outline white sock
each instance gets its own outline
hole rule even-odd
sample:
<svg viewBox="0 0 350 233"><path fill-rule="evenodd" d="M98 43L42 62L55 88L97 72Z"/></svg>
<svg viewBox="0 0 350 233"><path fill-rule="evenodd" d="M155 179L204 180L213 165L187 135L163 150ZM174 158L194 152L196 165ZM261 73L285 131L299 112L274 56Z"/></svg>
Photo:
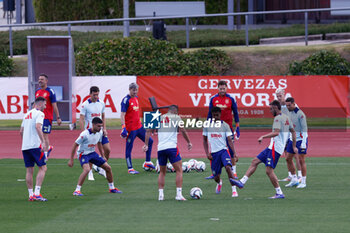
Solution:
<svg viewBox="0 0 350 233"><path fill-rule="evenodd" d="M292 176L291 172L288 172L288 177L292 177Z"/></svg>
<svg viewBox="0 0 350 233"><path fill-rule="evenodd" d="M79 185L77 185L75 191L81 191L81 186Z"/></svg>
<svg viewBox="0 0 350 233"><path fill-rule="evenodd" d="M231 167L233 174L236 174L236 165L234 165Z"/></svg>
<svg viewBox="0 0 350 233"><path fill-rule="evenodd" d="M159 196L164 196L164 189L159 189Z"/></svg>
<svg viewBox="0 0 350 233"><path fill-rule="evenodd" d="M235 184L233 187L232 185L232 192L237 192Z"/></svg>
<svg viewBox="0 0 350 233"><path fill-rule="evenodd" d="M90 170L88 175L91 176L93 176L92 169Z"/></svg>
<svg viewBox="0 0 350 233"><path fill-rule="evenodd" d="M29 197L33 196L33 189L28 189Z"/></svg>
<svg viewBox="0 0 350 233"><path fill-rule="evenodd" d="M219 185L222 185L222 179L220 179Z"/></svg>
<svg viewBox="0 0 350 233"><path fill-rule="evenodd" d="M302 173L301 170L298 170L298 177L302 177Z"/></svg>
<svg viewBox="0 0 350 233"><path fill-rule="evenodd" d="M39 195L40 195L41 186L35 186L35 191L34 195L38 196Z"/></svg>
<svg viewBox="0 0 350 233"><path fill-rule="evenodd" d="M240 181L244 184L248 181L249 177L248 178L245 174L241 179Z"/></svg>
<svg viewBox="0 0 350 233"><path fill-rule="evenodd" d="M306 184L306 176L302 176L302 180L301 183Z"/></svg>
<svg viewBox="0 0 350 233"><path fill-rule="evenodd" d="M297 179L297 177L295 173L293 176L292 174L292 181L296 181Z"/></svg>
<svg viewBox="0 0 350 233"><path fill-rule="evenodd" d="M177 196L182 196L182 188L181 187L178 187L176 188Z"/></svg>
<svg viewBox="0 0 350 233"><path fill-rule="evenodd" d="M115 189L113 181L112 183L108 183L109 189Z"/></svg>
<svg viewBox="0 0 350 233"><path fill-rule="evenodd" d="M283 194L283 193L280 187L276 188L275 189L277 194Z"/></svg>

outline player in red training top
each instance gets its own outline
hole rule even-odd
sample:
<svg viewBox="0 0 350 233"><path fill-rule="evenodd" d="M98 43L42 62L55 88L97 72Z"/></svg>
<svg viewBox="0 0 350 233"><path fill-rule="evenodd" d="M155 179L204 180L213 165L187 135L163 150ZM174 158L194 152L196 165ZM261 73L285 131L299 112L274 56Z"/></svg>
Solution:
<svg viewBox="0 0 350 233"><path fill-rule="evenodd" d="M234 118L236 127L235 134L236 132L236 136L237 140L240 136L239 123L239 118L237 109L237 105L235 99L227 93L227 85L226 81L222 80L218 82L218 94L217 94L211 98L209 106L209 111L207 119L212 118L212 115L211 111L213 107L218 107L222 110L221 116L221 120L227 123L230 127L232 132L234 132L233 125L233 116ZM234 158L234 154L230 147L228 147L229 149L230 154L232 162L232 170L234 174L235 178L237 176L236 173L236 159L232 159ZM208 176L210 177L206 177L206 179L213 179L213 176Z"/></svg>
<svg viewBox="0 0 350 233"><path fill-rule="evenodd" d="M146 131L143 127L140 120L139 109L139 103L137 95L138 91L138 85L135 83L131 83L129 86L129 94L125 97L123 99L121 103L121 120L122 128L121 137L126 139L126 149L125 153L128 170L128 174L138 174L139 172L133 169L131 158L131 153L133 148L133 144L136 137L140 138L143 142L145 141ZM153 142L153 138L149 138L148 149L146 153L146 162L142 165L150 168L155 169L154 165L151 161L151 154Z"/></svg>
<svg viewBox="0 0 350 233"><path fill-rule="evenodd" d="M45 98L46 100L46 107L44 111L45 116L43 125L42 130L44 134L44 138L47 144L48 146L49 144L49 140L48 136L51 132L53 117L53 112L55 113L58 125L61 125L61 120L59 112L57 107L55 91L47 86L48 80L48 76L45 74L40 74L38 80L39 85L40 89L36 90L35 97L36 98L40 96Z"/></svg>

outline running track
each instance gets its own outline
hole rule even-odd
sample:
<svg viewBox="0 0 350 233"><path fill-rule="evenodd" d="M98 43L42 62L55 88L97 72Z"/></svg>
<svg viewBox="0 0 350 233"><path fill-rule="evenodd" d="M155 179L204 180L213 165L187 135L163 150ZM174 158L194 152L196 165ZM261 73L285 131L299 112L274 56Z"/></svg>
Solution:
<svg viewBox="0 0 350 233"><path fill-rule="evenodd" d="M328 131L324 130L322 131L313 131L309 132L309 143L308 156L317 157L350 157L350 131ZM257 140L260 135L270 132L267 129L266 131L258 130L254 131L250 130L242 130L240 140L235 145L239 157L254 157L269 145L269 139L265 139L261 145L258 144ZM54 146L54 149L49 158L69 158L72 146L75 140L79 135L80 131L58 130L54 130L50 136L50 144ZM13 158L18 159L22 158L21 147L21 139L18 131L0 131L1 143L0 158ZM179 134L179 150L183 158L193 158L204 157L204 153L201 132L199 131L191 131L189 135L193 145L192 151L188 152L186 146L185 140ZM120 130L109 130L109 138L111 145L111 158L124 158L125 148L125 139L121 139L119 135ZM132 154L132 158L144 158L144 154L141 149L143 144L139 139L135 139L134 148ZM153 136L154 141L154 145L152 153L152 158L156 158L157 135Z"/></svg>

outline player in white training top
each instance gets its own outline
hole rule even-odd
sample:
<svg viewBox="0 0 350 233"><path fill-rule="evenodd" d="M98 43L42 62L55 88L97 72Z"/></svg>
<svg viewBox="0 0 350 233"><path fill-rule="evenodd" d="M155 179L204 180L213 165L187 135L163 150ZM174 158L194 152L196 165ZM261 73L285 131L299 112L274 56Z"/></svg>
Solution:
<svg viewBox="0 0 350 233"><path fill-rule="evenodd" d="M110 148L110 144L107 135L106 125L105 120L105 103L99 99L99 95L100 89L96 86L92 86L90 89L90 98L85 101L82 105L79 122L81 129L92 129L92 120L94 117L98 117L102 119L103 123L103 138L101 143L98 147L100 154L108 161L111 149ZM100 172L98 173L106 178L106 173L103 169L99 168L95 165L93 165L94 170ZM88 180L95 180L91 169L88 175Z"/></svg>
<svg viewBox="0 0 350 233"><path fill-rule="evenodd" d="M47 199L42 197L40 193L42 183L44 179L47 169L46 162L49 151L48 147L47 142L44 138L42 130L42 126L44 121L45 116L43 112L46 106L46 99L43 97L37 97L34 103L33 109L26 113L23 119L21 126L20 133L22 137L22 152L25 165L26 169L26 183L28 188L29 196L29 201L47 201ZM33 176L34 168L35 162L39 168L36 178L36 184L35 189L33 194Z"/></svg>
<svg viewBox="0 0 350 233"><path fill-rule="evenodd" d="M182 122L181 118L178 114L178 107L175 105L171 105L169 108L168 113L161 116L161 126L158 130L158 160L160 168L160 171L158 179L159 196L158 200L163 202L164 198L164 192L166 169L168 159L173 166L176 172L176 195L175 199L181 201L186 201L182 194L182 187L183 179L182 162L181 157L177 145L177 135L178 129L181 133L188 144L188 150L191 150L192 146L191 142L185 129L180 122ZM142 149L146 152L148 149L148 143L150 136L151 131L149 129L146 134L145 143Z"/></svg>
<svg viewBox="0 0 350 233"><path fill-rule="evenodd" d="M238 195L236 188L231 181L234 180L234 174L232 170L232 164L231 159L227 145L229 145L233 153L233 158L238 162L238 157L236 152L234 146L232 139L232 132L229 125L225 122L220 120L221 118L221 109L218 107L213 107L211 110L211 114L214 119L210 119L211 125L203 128L203 144L205 152L209 160L211 160L211 169L213 173L214 179L217 184L216 189L217 194L221 193L222 185L222 181L220 178L222 167L224 167L227 173L232 186L232 197L237 197Z"/></svg>
<svg viewBox="0 0 350 233"><path fill-rule="evenodd" d="M289 117L295 129L296 133L296 146L298 149L298 153L294 153L292 147L292 143L290 139L288 140L287 153L287 163L288 169L292 174L292 179L289 184L286 185L286 187L290 187L297 186L297 188L306 188L306 168L305 157L307 152L308 142L308 138L306 117L303 111L296 106L294 98L290 97L286 99L286 105L290 113ZM300 163L302 174L301 182L300 183L296 175L295 168L293 163L293 159L294 155L297 157Z"/></svg>
<svg viewBox="0 0 350 233"><path fill-rule="evenodd" d="M281 106L281 112L289 117L290 117L290 113L286 105L286 100L285 89L280 88L276 90L276 97L279 102L280 102ZM288 141L285 150L286 159L286 163L291 165L287 165L288 171L288 176L280 181L291 181L292 177L292 173L290 169L289 171L289 167L294 167L295 170L295 166L293 160L294 159L288 159L287 155L286 154L286 150L288 145ZM298 180L301 180L301 167L300 162L298 157L295 157L297 169L298 171ZM296 106L297 107L298 107L297 103Z"/></svg>
<svg viewBox="0 0 350 233"><path fill-rule="evenodd" d="M240 180L233 180L233 182L238 188L243 188L245 184L248 180L250 176L254 173L257 167L260 163L264 163L266 167L266 173L270 180L276 191L276 194L269 199L281 199L285 198L285 197L279 185L278 180L274 172L274 170L277 165L279 158L283 152L287 141L289 132L291 132L293 141L292 147L294 151L297 151L296 144L296 134L292 124L289 119L286 115L281 113L281 107L280 103L276 99L270 103L270 113L274 116L274 120L272 128L272 132L264 135L259 138L258 141L260 144L264 138L271 138L270 145L255 158L252 161L250 166L246 172L244 177Z"/></svg>
<svg viewBox="0 0 350 233"><path fill-rule="evenodd" d="M81 187L84 182L86 177L91 169L89 163L92 163L99 167L103 168L106 172L107 180L108 180L109 192L114 193L121 193L121 191L114 187L113 176L111 168L104 158L103 158L95 152L96 145L102 142L103 134L102 128L103 126L103 121L99 117L95 117L92 121L92 128L84 130L77 139L74 144L72 150L68 166L73 168L74 161L73 159L78 147L77 155L81 165L83 171L79 177L77 186L73 194L75 196L84 196L81 192Z"/></svg>

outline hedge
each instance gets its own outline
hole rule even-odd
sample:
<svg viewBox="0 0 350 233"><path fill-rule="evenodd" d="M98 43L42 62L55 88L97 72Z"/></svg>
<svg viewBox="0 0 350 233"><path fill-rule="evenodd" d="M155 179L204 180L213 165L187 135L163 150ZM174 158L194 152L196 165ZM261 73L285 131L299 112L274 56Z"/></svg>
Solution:
<svg viewBox="0 0 350 233"><path fill-rule="evenodd" d="M0 53L0 77L4 77L11 76L12 72L13 72L14 66L13 62L6 54L2 53Z"/></svg>
<svg viewBox="0 0 350 233"><path fill-rule="evenodd" d="M304 60L300 62L295 61L290 64L289 71L290 75L350 75L350 63L345 59L341 57L338 53L330 51L324 50L315 53L310 56Z"/></svg>
<svg viewBox="0 0 350 233"><path fill-rule="evenodd" d="M149 38L131 38L107 40L92 43L85 47L80 48L76 53L76 73L81 76L88 75L195 75L219 75L224 73L229 67L230 63L230 59L224 52L214 49L203 49L190 53L185 53L174 44L164 41L156 40Z"/></svg>

